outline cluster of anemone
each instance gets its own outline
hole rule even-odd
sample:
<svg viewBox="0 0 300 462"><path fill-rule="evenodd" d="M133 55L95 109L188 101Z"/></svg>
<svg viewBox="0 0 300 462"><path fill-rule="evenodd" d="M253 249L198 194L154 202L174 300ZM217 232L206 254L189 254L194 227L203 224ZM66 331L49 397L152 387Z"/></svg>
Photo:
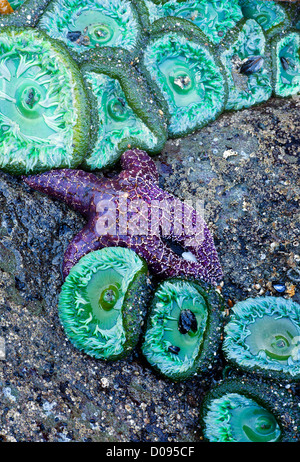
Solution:
<svg viewBox="0 0 300 462"><path fill-rule="evenodd" d="M155 288L149 277L147 263L131 249L119 247L108 247L86 254L72 267L63 284L59 298L58 309L60 321L67 336L75 347L91 357L111 361L128 357L141 339L141 350L148 362L159 374L173 381L181 381L206 372L212 367L221 344L222 335L223 299L215 287L203 281L184 278L173 278L162 280Z"/></svg>
<svg viewBox="0 0 300 462"><path fill-rule="evenodd" d="M112 166L127 147L143 149L153 155L160 152L168 138L182 137L212 122L224 111L241 109L265 102L273 95L286 97L300 93L300 32L299 9L293 5L261 0L152 0L37 0L2 0L10 5L10 14L0 14L0 168L14 174L36 173L54 168L83 166L87 170L97 170ZM34 136L33 125L40 136Z"/></svg>
<svg viewBox="0 0 300 462"><path fill-rule="evenodd" d="M300 90L300 32L299 9L295 6L286 7L273 1L251 0L188 0L184 1L108 0L11 0L9 11L3 9L0 21L0 168L12 174L36 173L52 169L83 166L84 170L97 170L113 165L127 148L140 148L151 154L160 152L167 139L187 135L213 121L225 110L238 110L265 102L273 95L281 97L296 95ZM300 305L280 297L265 297L241 301L235 305L223 332L224 302L216 288L202 281L178 278L164 280L154 290L149 281L147 264L129 248L110 247L86 254L70 271L61 290L58 307L60 320L67 335L76 348L95 358L109 360L126 358L142 338L141 351L151 366L166 378L174 381L185 380L208 371L222 348L225 359L237 370L246 374L241 380L226 379L207 394L201 405L201 426L205 439L212 441L291 441L300 425L298 417L290 411L288 422L281 410L292 398L276 386L277 382L294 382L300 380Z"/></svg>
<svg viewBox="0 0 300 462"><path fill-rule="evenodd" d="M299 413L292 398L286 390L290 387L290 383L297 383L300 378L300 305L290 299L286 299L280 296L267 296L246 299L235 304L224 327L224 339L222 343L222 351L225 359L228 363L238 374L238 378L226 377L216 386L209 391L201 404L200 421L203 435L206 440L212 442L260 442L297 441L300 427ZM289 419L286 419L284 409L289 409Z"/></svg>
<svg viewBox="0 0 300 462"><path fill-rule="evenodd" d="M146 263L130 249L108 247L86 255L72 268L63 285L58 304L60 321L69 339L76 348L95 358L111 361L128 357L139 343L142 353L150 366L165 379L178 382L209 373L222 349L225 358L236 371L238 377L225 377L205 395L200 407L200 424L204 439L211 442L295 442L300 423L293 399L282 384L299 381L300 377L300 305L289 299L269 296L246 299L235 304L224 329L224 300L216 288L202 281L183 278L166 279L153 285L150 281ZM289 418L282 411L288 408Z"/></svg>
<svg viewBox="0 0 300 462"><path fill-rule="evenodd" d="M224 300L216 288L202 281L183 278L166 279L155 285L149 281L146 263L130 249L109 247L87 254L73 266L63 285L58 304L60 321L69 339L76 348L95 358L111 361L128 357L139 343L142 353L150 366L165 379L178 382L209 373L222 349L225 358L236 371L238 378L224 378L206 394L200 406L200 425L204 439L211 442L262 442L295 441L300 423L293 398L281 384L300 381L300 305L289 299L269 296L246 299L234 305L228 321L224 323ZM289 418L282 411L288 408Z"/></svg>

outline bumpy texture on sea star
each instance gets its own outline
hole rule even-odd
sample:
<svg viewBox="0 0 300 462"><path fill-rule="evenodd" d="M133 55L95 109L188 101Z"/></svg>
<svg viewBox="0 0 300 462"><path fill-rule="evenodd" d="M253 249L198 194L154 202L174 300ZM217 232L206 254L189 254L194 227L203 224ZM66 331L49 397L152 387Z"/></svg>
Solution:
<svg viewBox="0 0 300 462"><path fill-rule="evenodd" d="M81 170L61 169L23 178L26 183L34 189L66 202L70 206L87 218L88 222L69 245L64 255L63 274L65 278L73 266L85 255L100 248L118 246L131 248L141 257L145 259L151 272L162 277L185 276L203 280L214 284L222 279L222 272L212 236L200 213L189 204L179 200L159 187L157 170L154 162L145 152L136 149L126 151L121 158L122 172L113 178L99 178L93 174ZM176 252L170 247L175 243L180 246L180 252Z"/></svg>

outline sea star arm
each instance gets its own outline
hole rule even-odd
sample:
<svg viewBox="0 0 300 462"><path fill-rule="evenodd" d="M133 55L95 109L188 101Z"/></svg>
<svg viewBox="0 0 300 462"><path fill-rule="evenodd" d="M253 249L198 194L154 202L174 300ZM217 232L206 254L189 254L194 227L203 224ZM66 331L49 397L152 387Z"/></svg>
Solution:
<svg viewBox="0 0 300 462"><path fill-rule="evenodd" d="M71 207L85 216L88 216L91 200L95 190L99 188L104 184L106 180L99 178L93 174L85 172L81 170L65 169L60 169L58 170L54 170L40 174L26 177L22 177L25 183L35 190L42 192L52 197L65 202Z"/></svg>
<svg viewBox="0 0 300 462"><path fill-rule="evenodd" d="M177 211L181 210L183 214L177 213L174 218L173 240L181 245L186 252L190 252L192 259L206 269L207 272L215 277L219 280L221 280L223 276L221 267L217 253L211 233L200 212L199 212L185 202L178 201Z"/></svg>
<svg viewBox="0 0 300 462"><path fill-rule="evenodd" d="M83 256L92 251L95 251L104 247L106 243L102 243L98 236L94 232L93 226L91 226L90 220L85 226L74 238L69 244L64 255L63 268L63 274L64 280L69 273L71 269Z"/></svg>
<svg viewBox="0 0 300 462"><path fill-rule="evenodd" d="M138 149L129 150L122 154L120 161L121 161L122 171L119 176L119 178L122 182L125 180L134 181L136 184L140 180L144 183L145 181L154 184L158 184L158 172L156 166L154 162L148 154Z"/></svg>
<svg viewBox="0 0 300 462"><path fill-rule="evenodd" d="M165 278L178 277L191 277L196 279L208 281L212 284L219 282L222 278L222 272L219 266L215 268L207 264L197 262L189 261L176 253L165 243L157 236L146 236L142 237L134 236L127 236L126 242L121 242L123 241L117 238L113 245L126 246L130 248L147 261L150 271L157 275Z"/></svg>
<svg viewBox="0 0 300 462"><path fill-rule="evenodd" d="M158 204L159 212L156 210L154 221L154 231L157 236L160 236L163 241L172 248L176 242L181 248L181 258L184 260L183 265L191 268L192 273L201 266L201 273L209 275L214 279L221 280L223 276L221 267L215 247L212 235L200 212L190 205L188 201L182 201L158 187L153 187L152 192ZM154 206L152 201L152 210L155 210ZM187 266L187 260L191 262Z"/></svg>

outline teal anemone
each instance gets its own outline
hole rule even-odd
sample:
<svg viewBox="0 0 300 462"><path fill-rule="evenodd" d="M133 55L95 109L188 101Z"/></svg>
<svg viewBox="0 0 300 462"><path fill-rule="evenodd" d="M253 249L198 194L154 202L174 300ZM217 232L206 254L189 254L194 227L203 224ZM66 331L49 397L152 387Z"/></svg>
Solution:
<svg viewBox="0 0 300 462"><path fill-rule="evenodd" d="M227 359L237 367L247 371L255 372L265 376L283 380L300 380L300 306L291 300L287 300L281 297L258 297L239 302L233 307L229 322L225 328L225 336L223 346L224 353Z"/></svg>
<svg viewBox="0 0 300 462"><path fill-rule="evenodd" d="M168 129L170 137L182 136L199 129L213 120L223 111L227 100L227 85L221 64L211 49L202 33L186 34L182 32L173 31L153 34L141 57L142 63L148 82L154 93L161 93L161 99L166 102L164 109L169 115L169 122ZM176 20L169 18L168 24L176 26Z"/></svg>
<svg viewBox="0 0 300 462"><path fill-rule="evenodd" d="M64 283L60 294L58 307L60 320L67 336L75 347L93 357L105 360L114 360L122 358L128 355L136 345L140 335L149 289L147 281L147 267L144 261L129 249L116 247L112 249L108 247L97 251L91 252L83 257L79 261L71 270Z"/></svg>
<svg viewBox="0 0 300 462"><path fill-rule="evenodd" d="M130 148L137 148L145 150L149 153L157 153L161 151L167 139L166 124L146 84L132 66L126 64L125 60L120 63L118 59L113 60L109 52L103 50L102 55L98 54L96 63L82 66L81 71L87 83L87 86L96 102L92 105L94 120L93 125L96 129L95 140L84 160L84 166L89 170L99 169L113 165L119 158L123 152Z"/></svg>
<svg viewBox="0 0 300 462"><path fill-rule="evenodd" d="M277 2L272 0L264 1L266 0L239 0L244 18L251 19L255 19L261 26L266 32L270 32L279 27L282 29L284 25L288 22L288 18L284 7Z"/></svg>
<svg viewBox="0 0 300 462"><path fill-rule="evenodd" d="M61 46L48 38L45 34L33 29L7 28L0 30L0 167L4 170L16 174L24 174L46 170L57 167L76 167L81 161L86 151L89 126L89 105L82 77L76 64Z"/></svg>
<svg viewBox="0 0 300 462"><path fill-rule="evenodd" d="M145 336L142 347L142 351L150 365L162 375L175 381L184 380L198 373L207 372L214 362L217 350L220 344L221 334L221 315L223 304L222 299L215 289L205 284L181 279L170 279L161 283L157 289L151 304Z"/></svg>
<svg viewBox="0 0 300 462"><path fill-rule="evenodd" d="M200 426L205 439L210 442L290 442L295 441L299 432L299 417L294 410L294 403L287 392L265 383L244 378L240 379L226 379L210 390L201 404L200 417ZM283 409L289 407L290 417L288 421L285 417Z"/></svg>
<svg viewBox="0 0 300 462"><path fill-rule="evenodd" d="M294 95L300 92L300 32L294 31L295 32L288 33L283 36L275 38L272 42L273 72L273 76L274 92L276 96L286 97L289 96Z"/></svg>
<svg viewBox="0 0 300 462"><path fill-rule="evenodd" d="M226 110L238 110L252 106L252 105L261 103L269 99L272 95L271 72L271 63L266 58L266 40L261 26L254 20L248 20L242 22L238 30L230 31L226 40L221 46L221 60L225 68L229 85L229 92L228 101L226 105Z"/></svg>
<svg viewBox="0 0 300 462"><path fill-rule="evenodd" d="M150 24L151 23L161 18L172 16L178 18L182 18L191 22L196 27L200 29L214 44L218 44L226 34L228 30L232 28L242 17L242 13L237 0L190 0L179 2L175 0L171 0L164 2L154 2L148 0L144 1L148 10Z"/></svg>
<svg viewBox="0 0 300 462"><path fill-rule="evenodd" d="M137 47L140 33L140 27L137 15L134 7L129 0L99 0L96 2L93 0L84 0L79 2L76 0L54 0L51 4L39 23L39 27L46 31L51 37L61 40L75 53L80 53L88 49L100 47L120 47L132 51Z"/></svg>

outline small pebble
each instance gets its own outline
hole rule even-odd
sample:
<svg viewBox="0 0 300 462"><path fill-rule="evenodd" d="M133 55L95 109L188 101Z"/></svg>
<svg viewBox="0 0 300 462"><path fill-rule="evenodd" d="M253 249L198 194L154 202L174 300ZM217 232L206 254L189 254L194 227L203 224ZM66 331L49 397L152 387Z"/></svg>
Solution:
<svg viewBox="0 0 300 462"><path fill-rule="evenodd" d="M286 287L284 283L278 282L274 282L276 283L272 283L272 285L275 291L279 293L284 293L286 289Z"/></svg>

